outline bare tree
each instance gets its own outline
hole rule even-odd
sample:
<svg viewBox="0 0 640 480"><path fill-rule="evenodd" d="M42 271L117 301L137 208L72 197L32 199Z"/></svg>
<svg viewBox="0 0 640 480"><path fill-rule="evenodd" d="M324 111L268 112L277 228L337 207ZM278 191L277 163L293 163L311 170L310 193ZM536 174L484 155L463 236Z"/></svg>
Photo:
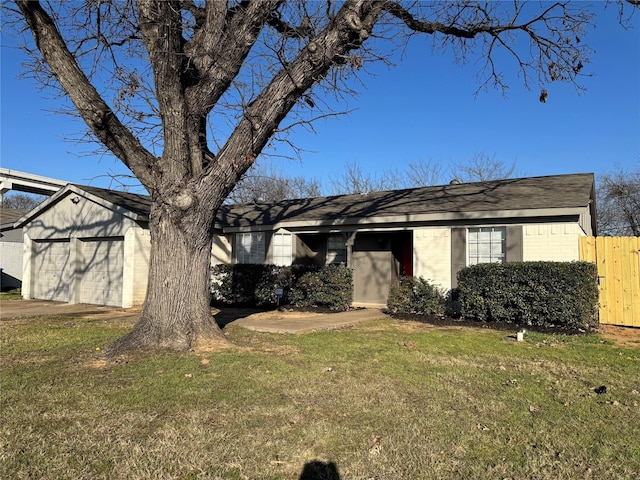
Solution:
<svg viewBox="0 0 640 480"><path fill-rule="evenodd" d="M13 17L27 26L35 41L33 74L48 85L61 87L87 125L91 135L131 170L150 194L151 253L147 294L140 317L132 332L112 346L111 353L140 348L188 349L199 342L222 338L209 309L209 269L215 213L234 186L273 139L286 140L287 126L301 124L319 116L327 94L339 97L350 91L347 80L365 70L368 62L383 60L388 49L412 35L431 36L436 48L454 52L457 61L476 60L480 66L480 86L508 87L499 61L510 58L526 88L543 88L550 81L565 81L576 84L591 51L583 39L594 15L589 5L579 2L477 2L467 1L402 3L388 0L305 1L269 0L256 1L142 0L68 2L63 0L38 1L16 0L5 7L5 29Z"/></svg>
<svg viewBox="0 0 640 480"><path fill-rule="evenodd" d="M495 159L495 156L490 156L484 153L478 153L468 163L454 163L451 169L452 178L465 182L479 182L503 179L512 177L515 170L515 165L506 166L502 161Z"/></svg>
<svg viewBox="0 0 640 480"><path fill-rule="evenodd" d="M37 195L21 193L8 193L4 195L0 204L4 208L9 208L23 210L31 210L44 201L47 197L41 195Z"/></svg>
<svg viewBox="0 0 640 480"><path fill-rule="evenodd" d="M332 175L331 180L331 193L335 195L339 195L355 193L365 194L376 191L383 191L401 188L404 186L402 177L397 170L387 170L378 175L363 172L362 167L357 163L353 162L345 165L344 172Z"/></svg>
<svg viewBox="0 0 640 480"><path fill-rule="evenodd" d="M292 177L279 173L271 166L262 166L254 165L236 185L227 199L227 203L272 203L287 199L316 197L321 195L320 184L317 179L309 179L299 176Z"/></svg>
<svg viewBox="0 0 640 480"><path fill-rule="evenodd" d="M420 160L408 163L408 169L407 176L412 185L416 187L436 185L444 183L446 181L443 167L441 163L433 161Z"/></svg>
<svg viewBox="0 0 640 480"><path fill-rule="evenodd" d="M422 160L409 163L406 171L392 170L385 170L379 175L364 172L359 164L355 163L347 164L343 173L332 177L332 193L336 194L357 193L365 193L402 188L412 188L442 184L455 180L462 182L476 182L494 180L512 177L516 165L507 166L501 161L484 153L476 154L468 163L458 162L454 163L450 168L445 169L442 162Z"/></svg>
<svg viewBox="0 0 640 480"><path fill-rule="evenodd" d="M602 175L598 181L597 196L597 220L598 234L604 236L640 236L640 170L633 172L619 170L613 173Z"/></svg>

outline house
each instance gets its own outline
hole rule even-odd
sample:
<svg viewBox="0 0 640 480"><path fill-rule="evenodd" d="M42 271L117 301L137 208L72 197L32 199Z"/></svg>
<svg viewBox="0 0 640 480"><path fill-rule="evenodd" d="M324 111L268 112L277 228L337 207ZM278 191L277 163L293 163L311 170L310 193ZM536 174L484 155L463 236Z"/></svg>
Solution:
<svg viewBox="0 0 640 480"><path fill-rule="evenodd" d="M382 304L386 302L389 286L401 275L423 276L447 290L456 287L456 272L467 265L483 262L502 262L540 260L571 261L579 259L578 237L595 235L594 174L571 174L458 184L371 193L289 200L268 204L225 205L219 210L211 263L344 264L352 268L354 276L354 304ZM128 307L142 302L146 288L149 248L148 220L149 200L144 196L77 185L69 185L15 224L24 227L25 249L23 295L29 298L42 298Z"/></svg>
<svg viewBox="0 0 640 480"><path fill-rule="evenodd" d="M24 298L44 299L74 303L85 303L124 307L142 304L146 293L150 243L148 225L150 202L147 196L92 187L69 184L19 220L15 225L23 227L24 241L23 276L22 293Z"/></svg>

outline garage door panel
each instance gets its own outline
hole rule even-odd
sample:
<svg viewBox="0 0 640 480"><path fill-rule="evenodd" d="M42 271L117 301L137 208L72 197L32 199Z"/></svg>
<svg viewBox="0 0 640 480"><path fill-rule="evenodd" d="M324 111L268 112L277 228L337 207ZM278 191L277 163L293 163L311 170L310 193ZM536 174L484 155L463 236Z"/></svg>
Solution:
<svg viewBox="0 0 640 480"><path fill-rule="evenodd" d="M83 264L81 286L81 295L80 302L85 303L118 306L122 306L122 296L124 253L124 240L118 239L83 241L82 249Z"/></svg>
<svg viewBox="0 0 640 480"><path fill-rule="evenodd" d="M69 271L70 267L69 262L69 242L34 242L34 255L35 265L33 275L33 297L39 299L69 302L69 286L70 278Z"/></svg>

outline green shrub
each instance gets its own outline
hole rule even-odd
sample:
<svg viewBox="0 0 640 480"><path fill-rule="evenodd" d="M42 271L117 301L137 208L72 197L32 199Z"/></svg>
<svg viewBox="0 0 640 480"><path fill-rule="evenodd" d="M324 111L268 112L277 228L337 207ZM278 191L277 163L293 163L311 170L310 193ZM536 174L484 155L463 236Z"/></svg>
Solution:
<svg viewBox="0 0 640 480"><path fill-rule="evenodd" d="M290 296L291 288L303 274L310 272L317 272L319 267L312 265L294 265L285 267L281 266L270 265L271 269L262 276L258 282L255 289L255 302L257 306L284 305L291 303ZM282 288L283 295L278 302L276 295L276 288Z"/></svg>
<svg viewBox="0 0 640 480"><path fill-rule="evenodd" d="M334 310L347 310L352 303L353 293L353 286L352 273L350 269L344 266L336 265L328 265L321 268L317 271L310 271L302 274L296 281L292 282L289 299L292 305L300 307L317 307L328 308Z"/></svg>
<svg viewBox="0 0 640 480"><path fill-rule="evenodd" d="M296 265L285 267L270 265L238 265L224 265L217 274L217 284L214 289L215 297L227 303L261 306L292 304L304 307L316 306L337 309L346 309L350 305L352 293L351 272L344 267L328 266L321 269L313 265ZM276 288L283 288L283 296L278 303Z"/></svg>
<svg viewBox="0 0 640 480"><path fill-rule="evenodd" d="M445 299L440 289L428 281L421 277L401 277L398 283L390 288L387 306L390 313L430 315L441 315L444 313Z"/></svg>
<svg viewBox="0 0 640 480"><path fill-rule="evenodd" d="M220 265L215 265L212 270L212 299L215 301L229 304L246 305L259 305L256 295L258 287L262 284L268 284L270 280L274 275L274 265L252 264L222 264Z"/></svg>
<svg viewBox="0 0 640 480"><path fill-rule="evenodd" d="M507 322L537 326L559 326L571 328L591 328L597 326L598 299L597 272L595 264L585 262L519 262L502 264L481 264L465 268L458 273L458 286L460 298L461 312L464 317L485 321Z"/></svg>
<svg viewBox="0 0 640 480"><path fill-rule="evenodd" d="M241 264L235 265L224 264L220 265L215 265L212 270L212 280L211 284L212 300L219 302L233 304L255 304L255 294L256 286L260 280L265 274L265 269L266 265L257 265Z"/></svg>

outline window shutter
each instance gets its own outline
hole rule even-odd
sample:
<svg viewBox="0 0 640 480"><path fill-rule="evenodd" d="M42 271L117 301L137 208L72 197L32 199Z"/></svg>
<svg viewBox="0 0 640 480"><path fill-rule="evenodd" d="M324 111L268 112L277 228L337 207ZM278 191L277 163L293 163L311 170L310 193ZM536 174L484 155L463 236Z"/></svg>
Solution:
<svg viewBox="0 0 640 480"><path fill-rule="evenodd" d="M466 228L451 228L451 288L457 288L457 277L456 279L457 272L466 266Z"/></svg>
<svg viewBox="0 0 640 480"><path fill-rule="evenodd" d="M506 262L519 262L523 261L523 227L520 225L514 225L512 226L507 226L506 233Z"/></svg>

